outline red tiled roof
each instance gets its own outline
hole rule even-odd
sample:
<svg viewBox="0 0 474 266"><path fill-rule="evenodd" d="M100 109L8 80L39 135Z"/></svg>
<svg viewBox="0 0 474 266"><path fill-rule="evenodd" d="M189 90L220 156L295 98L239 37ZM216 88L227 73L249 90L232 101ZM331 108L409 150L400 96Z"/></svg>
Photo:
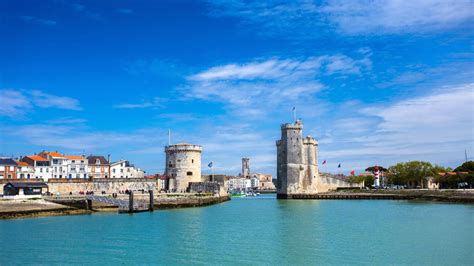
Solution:
<svg viewBox="0 0 474 266"><path fill-rule="evenodd" d="M34 155L32 156L24 156L27 157L35 161L48 161L48 160L40 156Z"/></svg>
<svg viewBox="0 0 474 266"><path fill-rule="evenodd" d="M48 152L51 156L58 157L65 157L63 155L57 152Z"/></svg>
<svg viewBox="0 0 474 266"><path fill-rule="evenodd" d="M28 163L20 161L16 161L19 167L20 166L28 166Z"/></svg>

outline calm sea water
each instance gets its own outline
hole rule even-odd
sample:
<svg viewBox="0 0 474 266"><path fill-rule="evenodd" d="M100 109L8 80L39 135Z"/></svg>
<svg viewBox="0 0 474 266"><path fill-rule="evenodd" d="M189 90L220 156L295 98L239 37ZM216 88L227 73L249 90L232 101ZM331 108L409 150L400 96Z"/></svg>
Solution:
<svg viewBox="0 0 474 266"><path fill-rule="evenodd" d="M159 211L129 215L112 213L75 216L64 216L0 221L1 245L0 265L21 264L64 264L68 263L83 264L164 264L169 265L192 264L225 264L246 265L261 264L272 265L361 264L370 265L393 264L428 265L474 265L474 206L468 205L411 202L407 201L364 201L334 200L330 201L302 200L276 200L274 194L251 198L234 198L229 202L209 207Z"/></svg>

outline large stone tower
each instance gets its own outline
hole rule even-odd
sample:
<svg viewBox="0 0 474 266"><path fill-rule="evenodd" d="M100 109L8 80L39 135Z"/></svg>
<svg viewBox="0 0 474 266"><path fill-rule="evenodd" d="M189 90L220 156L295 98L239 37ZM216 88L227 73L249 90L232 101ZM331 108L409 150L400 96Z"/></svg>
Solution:
<svg viewBox="0 0 474 266"><path fill-rule="evenodd" d="M168 189L172 191L181 192L185 192L188 187L189 182L201 182L201 157L202 147L198 145L197 145L183 143L166 146L165 148L166 158L166 166L165 175L169 177Z"/></svg>
<svg viewBox="0 0 474 266"><path fill-rule="evenodd" d="M242 158L242 177L248 178L249 176L250 178L250 164L249 160L251 160L248 158Z"/></svg>
<svg viewBox="0 0 474 266"><path fill-rule="evenodd" d="M293 124L285 124L281 125L281 139L276 142L277 150L277 198L289 198L293 195L310 194L314 194L318 192L317 185L319 177L317 159L317 148L318 144L316 140L310 136L303 138L302 132L303 126L302 121L298 120Z"/></svg>

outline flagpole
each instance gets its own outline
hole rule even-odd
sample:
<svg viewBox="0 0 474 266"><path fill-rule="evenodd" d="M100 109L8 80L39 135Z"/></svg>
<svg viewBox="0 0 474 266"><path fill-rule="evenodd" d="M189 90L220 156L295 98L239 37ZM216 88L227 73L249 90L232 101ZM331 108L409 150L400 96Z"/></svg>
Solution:
<svg viewBox="0 0 474 266"><path fill-rule="evenodd" d="M296 121L296 107L293 107L293 116L295 123Z"/></svg>
<svg viewBox="0 0 474 266"><path fill-rule="evenodd" d="M171 144L171 131L172 130L168 129L168 146L172 145Z"/></svg>

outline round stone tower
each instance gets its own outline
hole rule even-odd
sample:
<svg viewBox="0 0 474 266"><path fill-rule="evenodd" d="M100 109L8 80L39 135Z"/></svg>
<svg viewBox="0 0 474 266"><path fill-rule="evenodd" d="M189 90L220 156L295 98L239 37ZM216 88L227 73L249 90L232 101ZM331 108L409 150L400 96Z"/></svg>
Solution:
<svg viewBox="0 0 474 266"><path fill-rule="evenodd" d="M307 167L307 173L306 173L309 178L309 182L311 185L315 184L319 174L318 169L317 153L318 143L313 137L309 136L308 136L304 139L303 143L306 157L305 164Z"/></svg>
<svg viewBox="0 0 474 266"><path fill-rule="evenodd" d="M201 182L201 159L202 147L199 145L182 143L171 145L165 147L166 159L166 166L165 175L169 177L169 182L168 189L172 191L181 192L185 192L188 187L189 182Z"/></svg>

